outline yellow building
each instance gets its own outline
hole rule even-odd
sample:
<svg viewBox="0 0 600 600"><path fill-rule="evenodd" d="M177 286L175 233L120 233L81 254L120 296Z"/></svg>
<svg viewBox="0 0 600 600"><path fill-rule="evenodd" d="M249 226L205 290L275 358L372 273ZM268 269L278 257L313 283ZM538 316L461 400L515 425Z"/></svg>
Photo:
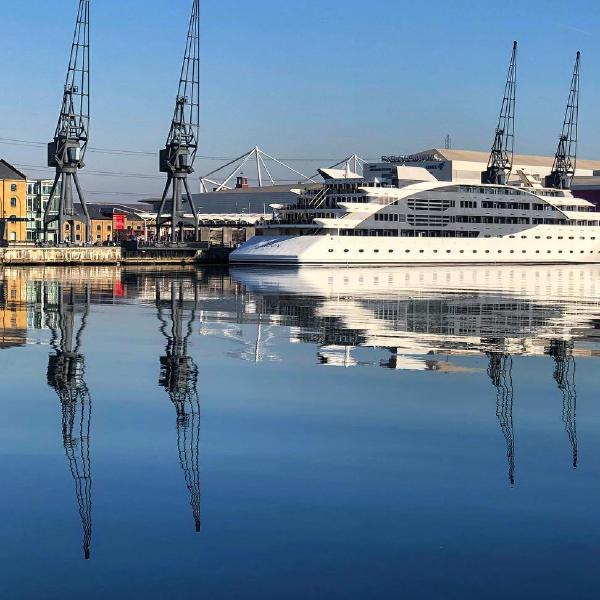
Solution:
<svg viewBox="0 0 600 600"><path fill-rule="evenodd" d="M26 241L27 195L27 180L26 176L4 160L0 159L0 242L6 242L13 243Z"/></svg>

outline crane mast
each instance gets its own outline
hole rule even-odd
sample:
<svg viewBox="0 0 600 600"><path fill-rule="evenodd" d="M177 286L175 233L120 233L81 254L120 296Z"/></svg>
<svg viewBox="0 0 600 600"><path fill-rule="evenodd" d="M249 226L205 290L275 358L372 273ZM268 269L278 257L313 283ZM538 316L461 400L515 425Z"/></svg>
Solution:
<svg viewBox="0 0 600 600"><path fill-rule="evenodd" d="M90 0L80 0L60 113L53 140L48 145L48 166L55 168L56 173L48 202L44 214L44 238L48 241L48 226L54 222L58 222L57 241L63 243L65 235L65 224L70 223L69 235L72 241L76 241L75 221L85 222L87 242L91 241L90 217L78 177L78 171L85 166L84 159L89 140L90 116L90 29L89 10ZM74 189L75 189L84 214L84 218L75 211L74 204Z"/></svg>
<svg viewBox="0 0 600 600"><path fill-rule="evenodd" d="M482 173L481 181L485 184L495 184L506 185L512 170L514 147L514 123L516 92L516 72L517 44L515 40L513 47L499 119L486 171Z"/></svg>
<svg viewBox="0 0 600 600"><path fill-rule="evenodd" d="M173 118L165 147L160 152L159 166L161 172L167 174L167 179L156 219L157 239L160 239L161 228L168 223L171 229L171 240L174 244L179 240L183 241L185 221L184 204L187 202L194 218L195 238L198 242L199 225L196 211L188 185L188 176L193 173L193 166L198 147L199 127L199 60L200 48L199 25L199 0L193 0L186 45ZM170 190L171 209L169 216L162 216L165 205Z"/></svg>
<svg viewBox="0 0 600 600"><path fill-rule="evenodd" d="M569 189L576 170L576 160L578 137L579 88L580 56L579 50L576 55L576 59L571 81L571 85L561 133L551 173L545 179L545 186L550 188Z"/></svg>

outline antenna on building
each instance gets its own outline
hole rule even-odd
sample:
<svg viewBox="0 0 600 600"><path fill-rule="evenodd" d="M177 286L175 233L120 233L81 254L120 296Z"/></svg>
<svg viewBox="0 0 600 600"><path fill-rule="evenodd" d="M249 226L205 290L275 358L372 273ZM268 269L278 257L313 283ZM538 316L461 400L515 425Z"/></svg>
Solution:
<svg viewBox="0 0 600 600"><path fill-rule="evenodd" d="M48 166L56 168L56 173L48 202L44 214L44 236L47 241L49 223L58 221L57 242L62 243L64 234L64 224L71 223L70 232L71 240L75 241L75 232L74 221L84 221L86 225L86 241L91 242L91 230L90 219L85 200L78 178L78 171L85 166L84 159L89 140L90 115L89 10L89 0L80 0L60 114L53 141L48 144ZM85 219L75 212L73 200L73 185L75 186ZM52 207L59 181L61 181L57 212Z"/></svg>
<svg viewBox="0 0 600 600"><path fill-rule="evenodd" d="M446 150L448 150L452 148L452 143L450 133L446 134L445 139L444 146Z"/></svg>
<svg viewBox="0 0 600 600"><path fill-rule="evenodd" d="M569 189L576 170L576 160L578 137L579 86L580 52L576 53L576 59L571 81L571 85L562 129L551 173L545 179L545 186L550 188Z"/></svg>
<svg viewBox="0 0 600 600"><path fill-rule="evenodd" d="M194 171L193 166L198 147L199 129L199 96L200 92L199 75L200 54L199 17L199 0L193 0L192 11L174 113L169 134L164 148L160 152L160 172L167 174L167 179L156 219L157 239L160 239L160 231L162 226L169 223L171 228L171 241L176 242L178 238L178 228L182 229L179 236L183 242L183 230L185 223L183 204L187 201L194 219L196 242L199 236L199 228L197 212L190 193L187 178ZM163 218L163 211L168 193L172 187L171 215Z"/></svg>
<svg viewBox="0 0 600 600"><path fill-rule="evenodd" d="M481 181L485 184L507 184L512 168L514 149L514 123L516 92L516 73L517 43L515 40L513 47L499 119L486 171L482 173Z"/></svg>

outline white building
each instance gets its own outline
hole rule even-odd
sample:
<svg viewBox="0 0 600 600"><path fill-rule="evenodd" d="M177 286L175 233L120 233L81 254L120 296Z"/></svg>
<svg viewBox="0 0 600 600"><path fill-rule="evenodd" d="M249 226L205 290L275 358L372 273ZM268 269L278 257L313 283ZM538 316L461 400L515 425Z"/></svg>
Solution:
<svg viewBox="0 0 600 600"><path fill-rule="evenodd" d="M401 165L422 167L428 170L439 181L452 181L459 180L464 183L481 184L481 173L486 170L489 158L489 152L453 149L442 149L434 148L406 156L383 156L381 162L364 165L364 175L367 180L377 179L383 183L391 183L395 175L397 166ZM522 183L523 175L533 182L543 183L543 178L551 172L555 157L532 156L515 154L513 160L513 168L509 183ZM595 171L600 171L600 161L577 159L576 177L583 176L592 176Z"/></svg>

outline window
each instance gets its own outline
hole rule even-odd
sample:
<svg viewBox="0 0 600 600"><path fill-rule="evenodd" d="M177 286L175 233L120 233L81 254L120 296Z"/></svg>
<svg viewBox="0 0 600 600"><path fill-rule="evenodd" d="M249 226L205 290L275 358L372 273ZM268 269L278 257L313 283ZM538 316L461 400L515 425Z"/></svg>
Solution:
<svg viewBox="0 0 600 600"><path fill-rule="evenodd" d="M329 249L329 252L332 253L333 251L333 249ZM100 237L99 235L98 237Z"/></svg>
<svg viewBox="0 0 600 600"><path fill-rule="evenodd" d="M10 232L10 240L12 241L16 241L16 232Z"/></svg>
<svg viewBox="0 0 600 600"><path fill-rule="evenodd" d="M10 203L11 207L16 207L17 205L17 198L13 197L10 199Z"/></svg>
<svg viewBox="0 0 600 600"><path fill-rule="evenodd" d="M96 231L101 231L101 225L97 225L96 229L98 230Z"/></svg>
<svg viewBox="0 0 600 600"><path fill-rule="evenodd" d="M17 185L13 183L12 185L11 183L11 192L16 192L17 190Z"/></svg>

